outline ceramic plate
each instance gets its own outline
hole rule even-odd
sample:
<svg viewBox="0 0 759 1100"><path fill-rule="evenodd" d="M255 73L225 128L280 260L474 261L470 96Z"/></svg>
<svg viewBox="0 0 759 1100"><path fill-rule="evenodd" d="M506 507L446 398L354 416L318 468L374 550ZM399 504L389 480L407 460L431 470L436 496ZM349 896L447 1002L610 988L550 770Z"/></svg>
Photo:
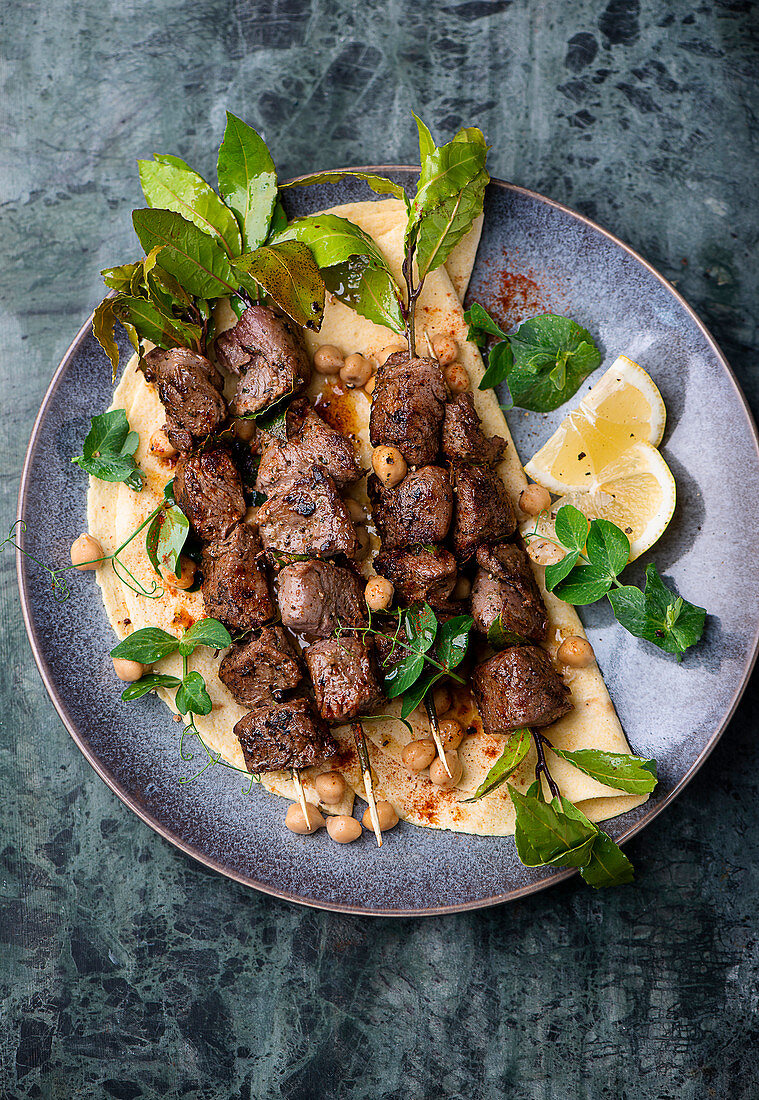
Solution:
<svg viewBox="0 0 759 1100"><path fill-rule="evenodd" d="M756 430L736 380L713 339L677 292L640 257L589 220L533 192L495 181L487 191L484 228L468 297L492 306L507 323L543 311L565 312L591 331L605 355L598 376L622 352L647 368L660 388L670 416L662 450L678 482L678 505L674 520L652 555L661 573L692 601L706 605L709 615L703 641L681 664L619 628L605 604L583 610L583 619L633 751L658 761L660 783L649 803L612 821L607 829L622 842L648 824L683 788L713 748L733 712L755 661L759 612L756 601L759 522L744 502L759 499L759 459ZM272 895L322 908L378 915L432 914L488 906L529 894L567 877L569 870L525 869L517 859L513 840L432 831L400 824L379 851L368 834L352 846L336 847L323 831L310 839L292 835L283 826L285 802L260 788L243 795L239 776L220 768L210 769L196 783L183 783L193 768L179 758L177 727L155 696L130 705L121 703L108 653L115 642L91 575L71 575L69 600L57 606L46 573L20 555L18 569L26 623L38 667L62 720L95 770L129 807L168 840L210 868ZM88 320L57 369L34 427L21 482L18 517L26 522L24 549L46 563L67 564L70 543L86 526L86 478L69 459L79 452L91 418L111 401L110 366L90 332ZM302 214L369 195L360 183L286 191L288 214ZM508 420L522 459L529 457L560 421L562 411L546 416L515 411ZM412 168L374 168L413 188L416 174ZM651 554L629 569L637 583ZM727 534L727 517L738 514L744 519Z"/></svg>

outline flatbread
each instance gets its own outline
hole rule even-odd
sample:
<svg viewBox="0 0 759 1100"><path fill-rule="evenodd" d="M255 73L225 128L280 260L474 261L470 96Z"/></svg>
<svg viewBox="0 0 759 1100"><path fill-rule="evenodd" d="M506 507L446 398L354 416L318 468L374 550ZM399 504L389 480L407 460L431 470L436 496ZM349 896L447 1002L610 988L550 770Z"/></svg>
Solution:
<svg viewBox="0 0 759 1100"><path fill-rule="evenodd" d="M501 754L504 738L486 735L467 689L456 692L452 714L473 731L461 744L462 781L455 791L442 791L423 776L410 776L400 761L403 748L411 738L430 735L423 709L411 715L412 736L400 722L387 718L364 721L379 796L392 802L400 816L417 825L490 835L508 835L514 832L514 811L505 786L475 803L464 804ZM467 328L461 303L473 264L481 226L481 221L450 256L446 265L428 276L417 309L417 351L428 354L427 340L437 333L452 334L460 346L459 358L469 372L475 404L486 434L504 436L510 442L499 471L515 503L527 481L495 393L476 389L485 369L478 349L466 340ZM149 437L166 419L154 385L146 383L133 358L116 389L112 406L125 408L132 428L141 436L136 458L148 476L147 486L138 494L123 486L90 479L88 514L89 530L110 552L156 507L173 467L149 453ZM559 748L571 750L586 746L621 753L631 752L598 668L594 665L565 673L575 709L549 729L551 740ZM134 594L116 577L109 562L97 574L108 616L119 638L146 625L157 625L177 634L205 614L201 594L169 590L158 600ZM192 666L203 674L214 705L210 715L197 717L197 726L210 749L238 767L244 767L241 749L232 730L244 712L217 677L219 658L205 648L192 655ZM342 351L374 356L399 337L328 296L321 333L305 333L311 351L321 344L336 344ZM344 390L328 378L315 374L308 393L326 417L352 436L363 467L370 467L371 449L368 433L370 398L363 390ZM405 220L404 204L395 198L337 206L328 211L349 219L372 235L399 281ZM606 820L646 801L646 796L624 795L593 780L552 755L551 770L562 791L594 821ZM365 796L350 728L335 730L340 747L338 761L301 772L307 799L320 802L312 781L318 773L337 766L350 786L343 804L323 808L328 812L351 813L354 792ZM575 610L545 591L542 568L534 568L546 605L550 626L546 648L553 657L565 636L585 634ZM137 579L149 587L156 578L145 553L144 540L138 536L121 557ZM269 790L295 800L295 787L287 773L267 773L259 781ZM534 758L529 754L512 780L524 790L534 775ZM233 325L235 317L223 303L216 312L219 329ZM178 673L181 660L176 655L157 663L156 671ZM351 488L351 494L366 506L365 482ZM385 703L380 710L387 715L399 714L400 703ZM175 711L172 692L160 691L161 698ZM197 760L204 761L203 749L195 750Z"/></svg>

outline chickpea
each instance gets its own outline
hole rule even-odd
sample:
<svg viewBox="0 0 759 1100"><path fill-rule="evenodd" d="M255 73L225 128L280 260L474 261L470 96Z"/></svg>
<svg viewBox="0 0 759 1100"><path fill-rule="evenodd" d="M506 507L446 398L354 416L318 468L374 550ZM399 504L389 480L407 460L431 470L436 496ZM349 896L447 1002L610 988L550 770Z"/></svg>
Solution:
<svg viewBox="0 0 759 1100"><path fill-rule="evenodd" d="M368 382L372 375L372 364L360 354L356 353L346 357L343 367L339 371L340 379L350 388L362 387Z"/></svg>
<svg viewBox="0 0 759 1100"><path fill-rule="evenodd" d="M407 463L400 451L395 447L382 445L375 448L372 455L372 464L374 472L386 487L392 487L400 483L407 474Z"/></svg>
<svg viewBox="0 0 759 1100"><path fill-rule="evenodd" d="M288 808L285 818L285 825L291 832L303 835L315 832L326 824L323 816L315 805L306 802L308 819L304 816L303 811L299 803L294 803Z"/></svg>
<svg viewBox="0 0 759 1100"><path fill-rule="evenodd" d="M454 363L458 353L458 343L450 336L442 334L434 336L431 342L433 352L441 367L444 367Z"/></svg>
<svg viewBox="0 0 759 1100"><path fill-rule="evenodd" d="M460 723L453 719L444 719L439 722L439 729L442 742L445 749L457 749L463 740L464 735L464 731Z"/></svg>
<svg viewBox="0 0 759 1100"><path fill-rule="evenodd" d="M317 372L324 375L331 375L338 374L344 363L344 359L340 350L335 345L322 345L316 351L313 358L314 367Z"/></svg>
<svg viewBox="0 0 759 1100"><path fill-rule="evenodd" d="M376 803L377 817L381 833L387 831L393 828L398 824L399 818L394 808L390 802L382 800ZM373 824L369 808L367 808L362 818L362 823L367 830L373 830Z"/></svg>
<svg viewBox="0 0 759 1100"><path fill-rule="evenodd" d="M365 560L369 553L370 547L370 540L368 530L362 523L355 526L356 543L357 543L354 555L355 560L360 561Z"/></svg>
<svg viewBox="0 0 759 1100"><path fill-rule="evenodd" d="M365 597L368 608L372 611L380 611L388 609L391 606L394 594L394 587L392 583L384 577L378 576L373 576L368 581L365 587Z"/></svg>
<svg viewBox="0 0 759 1100"><path fill-rule="evenodd" d="M531 539L527 546L527 552L529 556L536 564L543 565L554 564L562 560L566 554L565 550L554 543L546 539Z"/></svg>
<svg viewBox="0 0 759 1100"><path fill-rule="evenodd" d="M563 641L557 652L557 660L561 663L570 667L577 668L587 667L595 661L594 651L588 640L579 636L570 636Z"/></svg>
<svg viewBox="0 0 759 1100"><path fill-rule="evenodd" d="M345 503L349 514L354 523L365 523L367 517L365 509L358 501L351 497L345 497Z"/></svg>
<svg viewBox="0 0 759 1100"><path fill-rule="evenodd" d="M196 571L196 565L192 560L180 554L180 576L166 570L162 570L162 575L166 583L179 590L187 590L194 584Z"/></svg>
<svg viewBox="0 0 759 1100"><path fill-rule="evenodd" d="M333 771L329 771L317 776L314 780L314 786L322 802L330 805L334 805L340 802L345 794L346 786L346 782L340 773Z"/></svg>
<svg viewBox="0 0 759 1100"><path fill-rule="evenodd" d="M542 486L535 484L530 484L520 493L519 500L519 506L522 511L528 515L536 516L551 507L551 497L549 491Z"/></svg>
<svg viewBox="0 0 759 1100"><path fill-rule="evenodd" d="M132 660L120 658L113 658L114 671L117 677L124 682L134 682L138 680L142 677L149 666L144 665L139 662Z"/></svg>
<svg viewBox="0 0 759 1100"><path fill-rule="evenodd" d="M258 514L259 510L258 506L251 506L247 508L243 521L243 522L253 527L258 527Z"/></svg>
<svg viewBox="0 0 759 1100"><path fill-rule="evenodd" d="M327 831L329 835L335 842L343 844L352 842L362 835L362 830L360 822L351 816L347 815L337 815L329 817L326 823Z"/></svg>
<svg viewBox="0 0 759 1100"><path fill-rule="evenodd" d="M442 684L435 688L433 692L433 703L438 716L444 715L451 709L453 702L452 694L449 686Z"/></svg>
<svg viewBox="0 0 759 1100"><path fill-rule="evenodd" d="M469 598L472 586L471 581L466 577L463 576L458 578L453 593L455 599L463 600Z"/></svg>
<svg viewBox="0 0 759 1100"><path fill-rule="evenodd" d="M408 350L407 345L402 343L391 343L385 347L378 353L376 357L379 364L383 365L391 355L402 352L407 352Z"/></svg>
<svg viewBox="0 0 759 1100"><path fill-rule="evenodd" d="M426 738L409 742L402 751L402 761L409 771L416 773L422 772L431 765L436 755L436 747L434 741L430 738Z"/></svg>
<svg viewBox="0 0 759 1100"><path fill-rule="evenodd" d="M177 455L178 451L170 442L166 433L162 428L152 433L149 444L150 453L160 458L171 458Z"/></svg>
<svg viewBox="0 0 759 1100"><path fill-rule="evenodd" d="M441 758L437 757L430 766L429 776L432 783L442 789L451 789L455 787L461 778L463 769L458 754L453 750L445 752L445 759L451 773L449 777Z"/></svg>
<svg viewBox="0 0 759 1100"><path fill-rule="evenodd" d="M470 379L467 371L463 364L454 361L443 369L443 373L448 386L453 393L462 393L469 389L470 383Z"/></svg>
<svg viewBox="0 0 759 1100"><path fill-rule="evenodd" d="M73 543L70 550L72 564L80 571L97 570L102 562L96 559L102 559L104 555L103 547L99 541L87 533L83 533Z"/></svg>
<svg viewBox="0 0 759 1100"><path fill-rule="evenodd" d="M256 427L255 422L251 419L244 419L240 418L235 420L233 426L234 433L237 439L243 442L250 442L253 438L256 432Z"/></svg>
<svg viewBox="0 0 759 1100"><path fill-rule="evenodd" d="M366 394L371 397L374 391L376 382L376 374L372 374L372 375L369 379L365 384L363 388Z"/></svg>

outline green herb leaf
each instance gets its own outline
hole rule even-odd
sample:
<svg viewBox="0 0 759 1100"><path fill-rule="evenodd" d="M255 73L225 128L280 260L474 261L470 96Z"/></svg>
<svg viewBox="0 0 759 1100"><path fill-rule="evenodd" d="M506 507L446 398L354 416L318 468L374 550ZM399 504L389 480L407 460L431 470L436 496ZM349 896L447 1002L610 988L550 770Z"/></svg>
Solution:
<svg viewBox="0 0 759 1100"><path fill-rule="evenodd" d="M579 560L579 551L575 550L567 553L564 558L558 562L549 564L545 568L545 584L548 591L553 591L558 584L567 577Z"/></svg>
<svg viewBox="0 0 759 1100"><path fill-rule="evenodd" d="M181 346L195 349L199 346L201 331L200 326L171 317L152 301L139 297L120 295L112 299L114 315L123 323L132 325L141 338L151 341L158 346L165 349Z"/></svg>
<svg viewBox="0 0 759 1100"><path fill-rule="evenodd" d="M408 199L402 186L384 177L378 175L356 171L332 171L311 174L282 185L283 190L288 188L337 183L346 178L354 178L365 182L376 194L383 195L389 194L401 199L408 204Z"/></svg>
<svg viewBox="0 0 759 1100"><path fill-rule="evenodd" d="M189 656L196 646L202 645L215 649L224 649L232 644L232 639L228 630L218 620L211 618L204 618L195 623L189 630L184 633L179 644L179 652L184 656Z"/></svg>
<svg viewBox="0 0 759 1100"><path fill-rule="evenodd" d="M237 217L246 251L257 249L266 239L277 199L277 178L275 166L264 140L253 128L227 111L225 132L218 156L217 171L220 192Z"/></svg>
<svg viewBox="0 0 759 1100"><path fill-rule="evenodd" d="M234 215L199 174L188 168L168 163L164 160L138 161L140 182L148 205L152 208L169 210L179 214L203 231L218 239L230 257L239 255L242 250L240 232Z"/></svg>
<svg viewBox="0 0 759 1100"><path fill-rule="evenodd" d="M573 396L583 381L601 363L601 355L589 333L569 318L551 314L544 314L524 322L513 336L509 338L515 360L507 378L515 405L533 411L546 412L557 408Z"/></svg>
<svg viewBox="0 0 759 1100"><path fill-rule="evenodd" d="M164 570L180 577L180 555L189 534L189 521L180 508L174 504L160 511L148 528L146 539L146 550L155 570L160 574Z"/></svg>
<svg viewBox="0 0 759 1100"><path fill-rule="evenodd" d="M396 665L390 671L385 679L386 696L391 699L403 694L417 681L425 666L425 655L433 645L438 627L438 621L432 609L426 604L421 608L404 614L403 621L407 637L407 646L402 651L407 655ZM404 717L411 711L408 710Z"/></svg>
<svg viewBox="0 0 759 1100"><path fill-rule="evenodd" d="M191 671L183 679L175 697L175 704L179 712L184 715L188 713L203 715L210 713L213 705L207 690L205 682L201 674L196 671Z"/></svg>
<svg viewBox="0 0 759 1100"><path fill-rule="evenodd" d="M551 749L555 754L604 785L630 793L639 794L650 793L655 789L657 782L656 761L652 759L645 759L621 753L612 753L594 749L584 749L571 752L559 749Z"/></svg>
<svg viewBox="0 0 759 1100"><path fill-rule="evenodd" d="M160 687L175 688L181 684L181 680L177 677L172 675L150 674L144 676L139 680L131 684L122 692L121 699L125 701L132 701L138 699Z"/></svg>
<svg viewBox="0 0 759 1100"><path fill-rule="evenodd" d="M682 653L699 640L703 632L706 610L690 603L666 587L659 576L655 566L652 562L646 569L645 593L633 586L624 586L609 592L609 599L617 619L625 629L635 636L648 640L663 650L681 657Z"/></svg>
<svg viewBox="0 0 759 1100"><path fill-rule="evenodd" d="M556 584L553 590L558 597L567 603L574 605L583 605L593 603L602 598L609 590L612 580L608 573L594 565L580 564L571 570L565 579Z"/></svg>
<svg viewBox="0 0 759 1100"><path fill-rule="evenodd" d="M452 618L438 627L435 648L436 654L440 661L449 671L459 666L466 655L470 634L473 624L473 618L469 615L461 615Z"/></svg>
<svg viewBox="0 0 759 1100"><path fill-rule="evenodd" d="M130 488L136 491L141 489L144 477L133 457L139 443L138 433L131 432L125 410L115 409L91 418L90 429L83 445L83 455L72 459L82 470L99 479L110 482L123 482Z"/></svg>
<svg viewBox="0 0 759 1100"><path fill-rule="evenodd" d="M430 689L443 678L445 674L423 662L422 671L414 683L404 691L401 712L401 717L405 719L421 704Z"/></svg>
<svg viewBox="0 0 759 1100"><path fill-rule="evenodd" d="M178 639L160 628L148 627L136 631L121 641L110 653L111 657L133 660L143 664L151 664L177 651L179 644Z"/></svg>
<svg viewBox="0 0 759 1100"><path fill-rule="evenodd" d="M348 220L334 215L315 215L294 220L269 243L278 244L286 240L297 240L309 247L322 274L328 290L361 315L372 321L401 333L404 329L399 303L400 292L381 252L371 237Z"/></svg>
<svg viewBox="0 0 759 1100"><path fill-rule="evenodd" d="M497 789L512 776L528 752L531 744L531 735L529 729L523 728L515 731L511 734L505 745L502 754L490 770L471 798L462 801L466 803L474 802Z"/></svg>
<svg viewBox="0 0 759 1100"><path fill-rule="evenodd" d="M200 298L213 299L235 293L238 287L227 256L217 239L205 233L194 224L173 211L154 209L133 210L133 224L141 244L146 253L158 246L164 246L161 255L161 264L170 274L174 275L187 292Z"/></svg>
<svg viewBox="0 0 759 1100"><path fill-rule="evenodd" d="M495 337L501 341L508 341L507 335L493 319L480 303L474 302L470 308L464 312L464 319L469 326L467 339L480 347L486 346L488 342L488 337ZM479 389L487 388L482 382Z"/></svg>
<svg viewBox="0 0 759 1100"><path fill-rule="evenodd" d="M455 195L445 199L422 217L417 238L416 259L420 280L425 278L427 274L444 264L451 252L468 233L477 217L482 213L485 190L490 178L484 169L464 188Z"/></svg>
<svg viewBox="0 0 759 1100"><path fill-rule="evenodd" d="M552 799L549 804L533 795L520 793L514 786L509 785L509 793L516 810L516 830L515 837L519 859L527 866L539 866L556 864L580 867L587 862L598 831L581 813L578 818L575 807L563 797Z"/></svg>
<svg viewBox="0 0 759 1100"><path fill-rule="evenodd" d="M114 299L108 296L97 306L94 312L92 326L93 334L112 364L112 380L114 382L119 363L119 350L114 338L115 316L113 308Z"/></svg>
<svg viewBox="0 0 759 1100"><path fill-rule="evenodd" d="M580 869L581 877L593 888L603 888L631 883L634 879L634 872L632 863L607 833L599 831L588 860Z"/></svg>
<svg viewBox="0 0 759 1100"><path fill-rule="evenodd" d="M527 639L511 630L504 628L500 613L488 629L487 636L487 640L489 644L499 649L511 646L529 644Z"/></svg>
<svg viewBox="0 0 759 1100"><path fill-rule="evenodd" d="M141 263L131 263L121 266L102 270L101 274L105 283L108 287L117 291L129 293L132 279L139 271Z"/></svg>
<svg viewBox="0 0 759 1100"><path fill-rule="evenodd" d="M325 285L308 245L292 240L273 245L265 245L239 258L232 267L238 275L241 285L245 286L252 280L256 288L260 287L299 326L318 331L321 326L324 311Z"/></svg>
<svg viewBox="0 0 759 1100"><path fill-rule="evenodd" d="M628 538L620 528L607 520L595 519L591 522L587 538L587 555L593 565L607 572L610 577L615 578L625 567L628 563L630 554L630 543Z"/></svg>
<svg viewBox="0 0 759 1100"><path fill-rule="evenodd" d="M269 243L287 228L288 220L287 215L281 202L278 199L275 204L269 228Z"/></svg>
<svg viewBox="0 0 759 1100"><path fill-rule="evenodd" d="M589 526L587 518L579 509L570 505L564 505L557 512L555 523L555 531L558 541L569 550L581 552L585 547L588 537Z"/></svg>
<svg viewBox="0 0 759 1100"><path fill-rule="evenodd" d="M513 354L509 342L505 340L494 345L489 352L487 367L478 388L484 390L497 387L507 382L513 363Z"/></svg>
<svg viewBox="0 0 759 1100"><path fill-rule="evenodd" d="M422 162L433 153L435 149L435 142L429 129L423 121L412 112L413 117L417 126L419 141L420 158Z"/></svg>

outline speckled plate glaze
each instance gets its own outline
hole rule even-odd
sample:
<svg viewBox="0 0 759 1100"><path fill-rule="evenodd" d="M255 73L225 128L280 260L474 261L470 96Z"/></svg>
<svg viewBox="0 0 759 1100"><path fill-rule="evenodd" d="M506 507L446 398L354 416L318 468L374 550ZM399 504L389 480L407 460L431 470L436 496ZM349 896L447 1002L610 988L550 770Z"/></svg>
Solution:
<svg viewBox="0 0 759 1100"><path fill-rule="evenodd" d="M658 760L660 780L656 795L645 805L616 819L607 827L616 840L625 841L649 822L680 792L707 757L731 717L756 659L758 626L759 520L745 502L759 499L759 450L755 426L737 383L719 348L683 298L639 256L589 220L535 193L496 180L487 190L484 230L468 296L488 304L498 299L511 320L546 310L567 313L592 332L606 356L598 375L622 352L649 370L664 395L669 417L663 452L677 480L679 497L675 519L652 555L662 573L689 599L706 604L710 614L702 644L680 664L624 632L603 604L582 612L614 703L635 752ZM323 831L310 839L292 835L283 826L285 802L261 789L242 794L239 776L217 767L189 785L182 782L194 769L179 759L177 727L154 696L129 706L121 702L108 653L114 642L97 587L88 574L72 576L70 598L62 607L54 602L47 573L19 554L18 573L26 623L37 664L60 717L95 770L130 808L164 837L208 867L274 896L325 909L373 915L423 915L486 907L532 893L569 876L571 870L526 870L517 859L513 839L476 837L399 825L379 852L369 834L356 844L337 848ZM86 525L86 479L69 459L79 452L91 416L104 410L111 400L110 368L86 322L54 376L33 429L21 483L18 517L27 522L24 549L46 563L67 563L70 542ZM298 189L285 193L289 215L308 213L336 203L371 197L360 183L347 181L337 186ZM528 457L558 424L562 411L546 416L512 412L509 424L522 457ZM413 189L416 173L412 168L384 166L380 170ZM639 582L648 555L629 571ZM728 532L729 517L741 513L742 523Z"/></svg>

